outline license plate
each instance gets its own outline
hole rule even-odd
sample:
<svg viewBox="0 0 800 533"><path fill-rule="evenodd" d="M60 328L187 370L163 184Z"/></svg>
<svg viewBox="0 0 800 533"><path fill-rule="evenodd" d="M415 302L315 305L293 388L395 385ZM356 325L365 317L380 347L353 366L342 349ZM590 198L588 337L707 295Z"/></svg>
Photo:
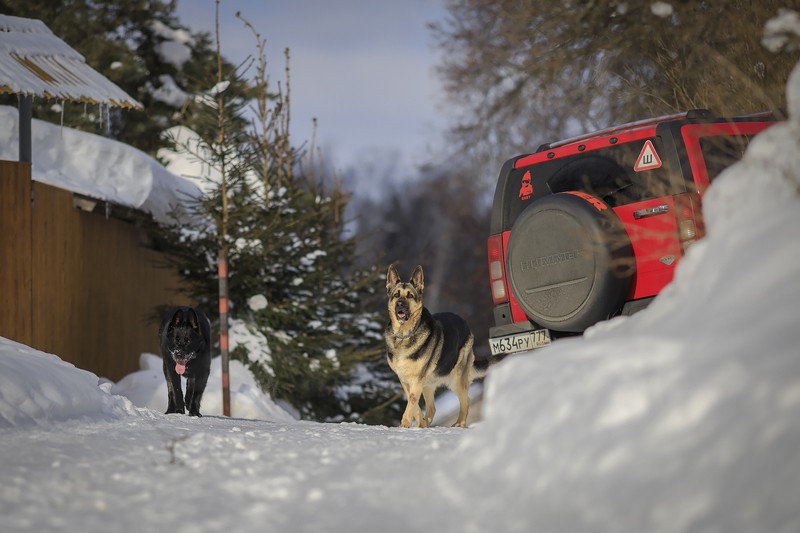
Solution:
<svg viewBox="0 0 800 533"><path fill-rule="evenodd" d="M493 338L489 339L491 354L496 355L504 353L511 353L539 348L551 344L549 330L544 329L528 332Z"/></svg>

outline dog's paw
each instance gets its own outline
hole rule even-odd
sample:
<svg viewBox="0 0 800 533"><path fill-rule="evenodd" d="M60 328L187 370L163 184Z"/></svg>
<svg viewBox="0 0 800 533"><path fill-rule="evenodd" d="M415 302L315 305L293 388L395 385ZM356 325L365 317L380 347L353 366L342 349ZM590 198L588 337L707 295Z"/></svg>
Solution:
<svg viewBox="0 0 800 533"><path fill-rule="evenodd" d="M168 408L165 414L185 414L185 410L183 408L177 409L179 408Z"/></svg>
<svg viewBox="0 0 800 533"><path fill-rule="evenodd" d="M201 414L198 409L198 411L191 411L189 412L189 416L198 417L198 418L203 416Z"/></svg>
<svg viewBox="0 0 800 533"><path fill-rule="evenodd" d="M466 425L466 421L458 421L451 426L453 427L464 428L468 427Z"/></svg>
<svg viewBox="0 0 800 533"><path fill-rule="evenodd" d="M411 420L407 418L403 418L401 421L401 427L406 428L410 428L411 426Z"/></svg>

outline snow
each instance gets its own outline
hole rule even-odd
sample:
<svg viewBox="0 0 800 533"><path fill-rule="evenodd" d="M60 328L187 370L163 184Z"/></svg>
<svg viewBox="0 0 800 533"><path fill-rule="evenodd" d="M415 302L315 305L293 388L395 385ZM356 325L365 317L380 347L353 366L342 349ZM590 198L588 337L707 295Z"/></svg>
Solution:
<svg viewBox="0 0 800 533"><path fill-rule="evenodd" d="M704 199L708 236L693 246L679 266L673 283L642 313L598 324L582 338L564 339L535 352L514 355L491 369L484 385L483 420L464 430L445 428L411 429L295 421L252 387L246 372L233 371L232 387L255 406L257 398L271 410L225 418L213 415L218 399L216 368L202 406L205 418L161 414L157 357L143 355L143 369L114 385L23 345L0 339L0 505L4 531L67 530L92 532L121 531L375 531L742 532L797 533L800 521L800 236L800 65L791 76L788 92L790 119L755 138L743 161L717 178Z"/></svg>
<svg viewBox="0 0 800 533"><path fill-rule="evenodd" d="M800 42L800 13L787 9L780 9L778 15L768 20L765 26L762 41L763 46L772 52L797 50Z"/></svg>
<svg viewBox="0 0 800 533"><path fill-rule="evenodd" d="M147 89L155 99L176 108L180 108L189 98L189 94L182 90L171 76L166 74L159 75L160 86L156 88L148 83Z"/></svg>
<svg viewBox="0 0 800 533"><path fill-rule="evenodd" d="M0 87L3 93L8 93L120 106L127 108L142 108L141 104L132 98L120 88L85 63L84 57L55 35L42 21L0 14Z"/></svg>
<svg viewBox="0 0 800 533"><path fill-rule="evenodd" d="M252 311L257 311L261 310L266 309L268 305L267 297L261 294L256 295L252 296L247 300L248 306Z"/></svg>
<svg viewBox="0 0 800 533"><path fill-rule="evenodd" d="M183 64L191 58L191 50L195 43L189 32L182 29L174 29L157 20L153 20L150 24L154 34L162 40L156 45L155 49L164 61L173 65L178 69L182 68Z"/></svg>
<svg viewBox="0 0 800 533"><path fill-rule="evenodd" d="M123 397L111 396L99 387L97 377L92 373L78 369L53 355L43 353L13 341L0 337L0 423L0 429L17 426L34 425L47 425L53 422L77 418L91 421L122 418L134 411L132 404Z"/></svg>
<svg viewBox="0 0 800 533"><path fill-rule="evenodd" d="M182 29L174 29L157 20L152 20L150 24L150 28L157 39L154 50L160 57L163 62L173 65L176 69L180 70L186 62L190 60L195 42L189 31ZM159 82L157 87L148 82L145 89L157 100L175 108L180 108L191 96L182 90L172 76L163 73L159 78ZM130 41L129 46L135 50L137 45Z"/></svg>
<svg viewBox="0 0 800 533"><path fill-rule="evenodd" d="M670 17L673 13L674 9L672 5L666 2L658 1L650 4L651 11L654 15L659 17L664 18Z"/></svg>
<svg viewBox="0 0 800 533"><path fill-rule="evenodd" d="M219 170L208 162L211 158L211 149L203 141L197 133L184 126L175 126L170 128L163 133L164 137L174 143L174 148L163 148L158 150L157 155L160 160L164 161L168 170L173 173L189 180L205 193L211 193L221 179Z"/></svg>
<svg viewBox="0 0 800 533"><path fill-rule="evenodd" d="M193 183L170 172L155 159L133 147L104 137L35 119L32 122L32 180L94 198L150 212L157 221L169 222L168 213L172 207L200 194L200 189ZM17 108L0 105L0 159L16 161L18 157L19 136Z"/></svg>

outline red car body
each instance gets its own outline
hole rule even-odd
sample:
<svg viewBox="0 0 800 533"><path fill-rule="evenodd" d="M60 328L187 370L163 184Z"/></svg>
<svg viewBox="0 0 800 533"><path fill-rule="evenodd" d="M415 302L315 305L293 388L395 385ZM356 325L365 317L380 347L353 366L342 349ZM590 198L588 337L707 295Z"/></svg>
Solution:
<svg viewBox="0 0 800 533"><path fill-rule="evenodd" d="M776 123L781 114L772 112L720 119L703 110L696 110L623 125L540 147L536 152L510 159L503 165L495 192L488 245L488 259L495 324L490 330L490 347L493 355L543 346L555 337L578 334L597 321L619 314L631 314L645 307L673 278L675 268L689 246L703 236L702 197L712 181L728 166L740 159L751 137ZM601 235L590 244L586 243L591 235ZM620 246L612 245L611 234Z"/></svg>

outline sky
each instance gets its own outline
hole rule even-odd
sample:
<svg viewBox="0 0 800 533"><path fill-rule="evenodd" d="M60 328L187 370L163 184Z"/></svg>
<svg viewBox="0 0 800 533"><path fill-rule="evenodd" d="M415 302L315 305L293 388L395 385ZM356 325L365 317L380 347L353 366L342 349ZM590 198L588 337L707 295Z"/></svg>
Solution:
<svg viewBox="0 0 800 533"><path fill-rule="evenodd" d="M55 531L292 532L406 532L410 531L607 533L800 532L800 308L800 81L800 65L792 73L788 94L790 120L755 136L743 160L720 175L703 196L707 235L692 246L677 268L674 280L643 312L599 323L580 337L561 339L537 351L515 354L489 369L480 419L465 429L435 427L422 429L297 421L257 388L241 364L231 367L232 418L220 417L219 360L214 359L211 382L201 405L202 418L165 414L166 388L157 357L142 354L141 370L113 383L50 355L0 337L0 510L4 532Z"/></svg>
<svg viewBox="0 0 800 533"><path fill-rule="evenodd" d="M317 142L332 166L340 171L365 161L416 166L428 161L439 144L446 122L441 85L434 72L438 56L427 23L444 18L443 0L407 0L400 2L365 0L312 0L292 1L270 0L222 0L220 6L220 30L223 55L234 63L243 60L256 49L254 36L235 15L238 10L267 41L267 59L273 69L272 82L283 81L284 49L289 47L291 56L292 133L296 143L312 140L312 118L318 119ZM179 0L177 12L180 23L196 31L213 31L216 3L212 0Z"/></svg>

